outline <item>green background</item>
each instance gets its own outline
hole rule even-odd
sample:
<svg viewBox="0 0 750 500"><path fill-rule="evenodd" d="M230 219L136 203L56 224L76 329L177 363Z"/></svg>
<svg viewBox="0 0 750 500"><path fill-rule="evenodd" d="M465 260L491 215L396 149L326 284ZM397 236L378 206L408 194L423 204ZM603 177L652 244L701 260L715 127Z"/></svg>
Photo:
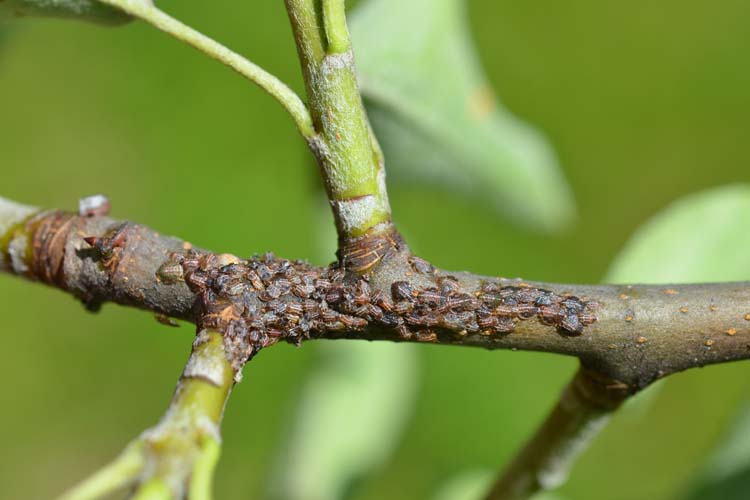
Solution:
<svg viewBox="0 0 750 500"><path fill-rule="evenodd" d="M417 252L444 268L551 281L600 282L614 256L638 225L682 195L725 183L750 182L750 68L748 64L750 4L742 0L629 2L571 1L522 2L487 0L468 3L475 40L493 86L509 109L544 132L555 147L576 196L580 217L569 231L557 236L532 235L503 221L485 207L444 193L412 186L389 186L395 220ZM271 249L281 256L327 263L334 255L320 255L320 195L316 169L289 119L273 100L223 67L142 24L109 30L68 21L26 21L0 27L0 195L31 204L74 209L80 196L103 191L113 200L113 216L135 220L205 247L246 255ZM113 457L123 445L161 416L190 347L193 328L166 329L148 315L109 305L93 316L63 293L0 275L0 311L4 336L0 369L0 498L50 498ZM421 390L416 410L392 459L353 487L352 499L425 498L451 475L475 469L494 469L506 461L540 420L575 367L574 360L551 355L421 346ZM561 492L569 498L678 498L749 392L750 364L745 362L690 371L670 378L646 411L624 411L585 454ZM248 367L228 406L223 432L225 443L216 481L217 499L262 498L302 380L318 346L311 342L300 349L282 345L261 354ZM282 2L170 1L159 6L254 60L302 92L298 64Z"/></svg>

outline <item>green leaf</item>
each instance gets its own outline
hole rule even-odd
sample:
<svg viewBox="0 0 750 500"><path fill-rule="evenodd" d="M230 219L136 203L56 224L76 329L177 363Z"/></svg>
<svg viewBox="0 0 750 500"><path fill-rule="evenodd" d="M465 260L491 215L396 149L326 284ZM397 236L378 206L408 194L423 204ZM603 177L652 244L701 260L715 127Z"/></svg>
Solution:
<svg viewBox="0 0 750 500"><path fill-rule="evenodd" d="M420 182L431 181L452 191L460 190L474 199L478 196L490 206L517 221L545 230L557 229L570 220L574 211L571 193L550 147L539 134L510 114L495 97L480 66L470 39L464 2L457 0L371 0L362 3L352 16L350 24L357 60L359 81L373 125L385 151L389 172L394 179Z"/></svg>
<svg viewBox="0 0 750 500"><path fill-rule="evenodd" d="M398 441L405 422L412 412L416 386L415 345L337 340L322 345L319 350L320 358L308 373L300 402L294 413L296 417L280 465L275 472L271 497L289 500L334 500L342 498L357 480L387 459Z"/></svg>
<svg viewBox="0 0 750 500"><path fill-rule="evenodd" d="M737 500L746 499L750 490L750 406L745 402L733 426L711 454L707 460L689 494L681 497L691 500Z"/></svg>
<svg viewBox="0 0 750 500"><path fill-rule="evenodd" d="M132 20L130 16L119 10L101 3L95 0L0 0L0 20L12 18L31 17L51 17L79 19L105 25L119 25Z"/></svg>
<svg viewBox="0 0 750 500"><path fill-rule="evenodd" d="M638 229L615 260L606 278L607 282L671 283L750 280L750 185L733 185L710 190L683 198L672 205Z"/></svg>

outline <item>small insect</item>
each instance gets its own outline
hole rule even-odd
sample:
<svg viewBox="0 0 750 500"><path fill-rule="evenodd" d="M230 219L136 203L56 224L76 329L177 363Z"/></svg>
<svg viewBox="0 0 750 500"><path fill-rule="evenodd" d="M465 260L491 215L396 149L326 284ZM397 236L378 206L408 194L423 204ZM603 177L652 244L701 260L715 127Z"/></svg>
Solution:
<svg viewBox="0 0 750 500"><path fill-rule="evenodd" d="M412 336L411 332L406 325L402 324L400 324L396 326L396 330L399 337L400 338L404 340L409 340Z"/></svg>
<svg viewBox="0 0 750 500"><path fill-rule="evenodd" d="M305 299L302 304L304 312L307 313L317 312L318 310L318 303L315 301L311 299Z"/></svg>
<svg viewBox="0 0 750 500"><path fill-rule="evenodd" d="M476 320L479 327L484 330L492 328L497 324L498 320L496 316L485 314L477 314Z"/></svg>
<svg viewBox="0 0 750 500"><path fill-rule="evenodd" d="M395 327L399 325L403 324L403 319L395 314L391 312L386 312L380 321L384 326L391 327Z"/></svg>
<svg viewBox="0 0 750 500"><path fill-rule="evenodd" d="M323 291L327 290L330 286L331 284L330 280L323 278L318 278L314 280L314 286L318 289Z"/></svg>
<svg viewBox="0 0 750 500"><path fill-rule="evenodd" d="M97 237L84 237L83 240L88 244L97 250L100 255L106 259L105 264L105 266L109 265L106 261L110 261L114 255L114 249L124 247L126 241L128 228L129 224L126 222L119 225L112 230L109 231L106 236L101 238Z"/></svg>
<svg viewBox="0 0 750 500"><path fill-rule="evenodd" d="M392 306L391 310L398 314L404 314L412 311L414 307L414 303L410 301L406 300L401 301L397 302Z"/></svg>
<svg viewBox="0 0 750 500"><path fill-rule="evenodd" d="M366 304L370 302L370 288L368 283L364 280L360 280L354 285L353 301L358 305L362 305Z"/></svg>
<svg viewBox="0 0 750 500"><path fill-rule="evenodd" d="M371 298L371 302L379 307L384 311L392 311L393 304L389 298L385 294L382 290L376 290L374 294L373 294Z"/></svg>
<svg viewBox="0 0 750 500"><path fill-rule="evenodd" d="M538 306L545 306L553 304L554 295L550 292L543 292L535 299L534 303Z"/></svg>
<svg viewBox="0 0 750 500"><path fill-rule="evenodd" d="M557 321L560 316L561 311L559 305L554 304L547 306L542 306L540 309L539 316L542 321L548 324L553 324Z"/></svg>
<svg viewBox="0 0 750 500"><path fill-rule="evenodd" d="M498 284L490 282L486 282L488 283L483 283L481 287L481 292L486 293L493 293L498 292L500 291L500 287Z"/></svg>
<svg viewBox="0 0 750 500"><path fill-rule="evenodd" d="M105 195L99 194L90 196L79 199L78 208L79 206L78 215L84 217L105 216L109 214L111 207L110 201Z"/></svg>
<svg viewBox="0 0 750 500"><path fill-rule="evenodd" d="M273 286L277 287L280 291L281 295L287 295L291 289L291 284L289 280L285 278L278 278L274 280L272 287Z"/></svg>
<svg viewBox="0 0 750 500"><path fill-rule="evenodd" d="M253 269L248 269L245 274L246 277L252 286L257 290L264 290L265 286L263 282L257 273Z"/></svg>
<svg viewBox="0 0 750 500"><path fill-rule="evenodd" d="M259 264L255 270L257 274L262 281L264 285L270 284L271 279L273 275L272 271L264 264Z"/></svg>
<svg viewBox="0 0 750 500"><path fill-rule="evenodd" d="M329 276L328 276L331 282L339 282L343 280L345 275L344 271L339 268L335 268L330 271Z"/></svg>
<svg viewBox="0 0 750 500"><path fill-rule="evenodd" d="M424 326L429 328L438 325L440 321L440 316L436 314L427 314L422 316L421 323Z"/></svg>
<svg viewBox="0 0 750 500"><path fill-rule="evenodd" d="M376 320L378 320L382 318L384 313L383 309L373 304L368 304L367 307L367 314L371 317Z"/></svg>
<svg viewBox="0 0 750 500"><path fill-rule="evenodd" d="M360 317L364 317L368 315L370 310L369 305L370 304L362 304L364 305L356 306L350 310L352 315Z"/></svg>
<svg viewBox="0 0 750 500"><path fill-rule="evenodd" d="M424 274L432 274L435 270L434 266L433 266L427 261L421 258L415 256L411 256L409 260L412 267L417 273Z"/></svg>
<svg viewBox="0 0 750 500"><path fill-rule="evenodd" d="M291 290L294 295L300 298L306 298L310 296L314 291L314 287L309 285L299 284L294 284Z"/></svg>
<svg viewBox="0 0 750 500"><path fill-rule="evenodd" d="M391 293L394 300L413 300L413 290L411 286L408 282L402 281L397 281L392 284L391 289Z"/></svg>
<svg viewBox="0 0 750 500"><path fill-rule="evenodd" d="M580 334L583 330L583 326L580 322L578 317L574 314L570 314L563 317L560 323L560 327L566 332L572 334Z"/></svg>
<svg viewBox="0 0 750 500"><path fill-rule="evenodd" d="M303 305L298 302L288 302L286 305L288 313L293 315L300 316L303 314Z"/></svg>
<svg viewBox="0 0 750 500"><path fill-rule="evenodd" d="M162 282L168 284L173 284L183 280L184 278L182 265L178 262L170 259L161 265L157 271L156 276Z"/></svg>
<svg viewBox="0 0 750 500"><path fill-rule="evenodd" d="M494 330L499 333L510 333L514 331L515 325L511 319L512 318L505 317L499 318L494 326Z"/></svg>
<svg viewBox="0 0 750 500"><path fill-rule="evenodd" d="M477 299L473 296L468 294L462 294L450 298L449 301L451 309L458 310L473 310L478 307L478 303Z"/></svg>
<svg viewBox="0 0 750 500"><path fill-rule="evenodd" d="M439 324L443 327L452 330L458 330L462 329L462 323L460 318L456 314L452 313L448 313L439 317Z"/></svg>
<svg viewBox="0 0 750 500"><path fill-rule="evenodd" d="M344 298L344 288L339 282L330 286L327 290L325 296L325 300L330 303L336 303L341 302Z"/></svg>
<svg viewBox="0 0 750 500"><path fill-rule="evenodd" d="M237 279L234 279L227 282L225 286L220 290L224 295L228 295L232 296L241 294L246 290L246 285L242 281Z"/></svg>
<svg viewBox="0 0 750 500"><path fill-rule="evenodd" d="M460 285L458 281L452 276L446 276L438 279L438 285L441 293L446 296L458 293L460 289Z"/></svg>
<svg viewBox="0 0 750 500"><path fill-rule="evenodd" d="M439 305L443 299L442 295L438 291L438 290L433 288L429 288L423 290L419 292L418 298L419 302L426 304L433 307Z"/></svg>
<svg viewBox="0 0 750 500"><path fill-rule="evenodd" d="M538 308L531 304L525 303L527 304L520 304L514 308L514 315L521 319L529 319L535 316L538 312Z"/></svg>
<svg viewBox="0 0 750 500"><path fill-rule="evenodd" d="M357 317L344 315L340 315L339 319L344 325L347 329L360 329L366 327L368 322L364 319Z"/></svg>
<svg viewBox="0 0 750 500"><path fill-rule="evenodd" d="M156 313L155 316L156 321L167 326L174 327L179 327L180 325L174 320L168 316L162 313Z"/></svg>
<svg viewBox="0 0 750 500"><path fill-rule="evenodd" d="M189 272L185 274L185 282L193 289L202 289L208 287L211 281L209 276L204 272L196 269Z"/></svg>
<svg viewBox="0 0 750 500"><path fill-rule="evenodd" d="M438 342L438 337L436 333L428 331L419 331L415 333L415 339L419 342Z"/></svg>
<svg viewBox="0 0 750 500"><path fill-rule="evenodd" d="M327 308L320 311L320 316L321 320L327 324L336 321L340 315L337 312Z"/></svg>
<svg viewBox="0 0 750 500"><path fill-rule="evenodd" d="M272 299L276 299L280 297L283 293L283 288L275 283L272 283L259 295L263 301L262 296L264 294Z"/></svg>

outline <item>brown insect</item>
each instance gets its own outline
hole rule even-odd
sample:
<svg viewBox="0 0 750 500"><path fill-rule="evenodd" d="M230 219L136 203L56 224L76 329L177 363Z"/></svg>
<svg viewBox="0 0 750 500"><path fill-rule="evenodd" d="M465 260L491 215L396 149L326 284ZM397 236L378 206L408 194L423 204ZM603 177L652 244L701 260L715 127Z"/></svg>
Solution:
<svg viewBox="0 0 750 500"><path fill-rule="evenodd" d="M191 289L203 289L209 286L211 280L209 276L204 272L196 269L189 271L185 274L185 281Z"/></svg>
<svg viewBox="0 0 750 500"><path fill-rule="evenodd" d="M253 269L248 269L245 274L246 277L252 286L257 290L262 290L266 287L263 282L257 273Z"/></svg>
<svg viewBox="0 0 750 500"><path fill-rule="evenodd" d="M484 330L492 328L498 323L498 317L488 314L477 314L476 322L480 328Z"/></svg>
<svg viewBox="0 0 750 500"><path fill-rule="evenodd" d="M459 282L452 276L446 276L438 279L438 284L441 294L448 296L459 292L460 288Z"/></svg>
<svg viewBox="0 0 750 500"><path fill-rule="evenodd" d="M391 293L394 300L413 300L413 290L411 286L408 282L402 281L397 281L392 284L391 289Z"/></svg>
<svg viewBox="0 0 750 500"><path fill-rule="evenodd" d="M168 284L173 284L183 280L184 278L182 265L178 262L170 259L160 266L156 274L158 279L162 282Z"/></svg>
<svg viewBox="0 0 750 500"><path fill-rule="evenodd" d="M298 302L289 302L285 305L287 305L287 311L291 314L295 315L300 316L303 314L303 305Z"/></svg>
<svg viewBox="0 0 750 500"><path fill-rule="evenodd" d="M340 315L337 312L327 308L320 311L320 316L321 320L327 324L336 321Z"/></svg>
<svg viewBox="0 0 750 500"><path fill-rule="evenodd" d="M419 292L418 297L419 302L426 304L432 307L439 305L443 299L443 296L439 293L437 289L433 288L429 288Z"/></svg>
<svg viewBox="0 0 750 500"><path fill-rule="evenodd" d="M371 317L376 320L378 320L382 318L384 313L383 309L373 304L368 304L367 307L367 314Z"/></svg>
<svg viewBox="0 0 750 500"><path fill-rule="evenodd" d="M412 267L417 273L424 274L432 274L435 270L434 266L427 261L421 258L415 256L411 256L409 260Z"/></svg>
<svg viewBox="0 0 750 500"><path fill-rule="evenodd" d="M449 300L450 308L456 310L473 310L478 307L478 303L477 299L473 296L468 294L453 296Z"/></svg>
<svg viewBox="0 0 750 500"><path fill-rule="evenodd" d="M414 306L413 302L405 300L397 302L392 306L391 310L398 314L404 314L409 312L413 310Z"/></svg>
<svg viewBox="0 0 750 500"><path fill-rule="evenodd" d="M306 298L310 296L314 291L314 287L308 285L298 284L293 285L291 290L294 295L300 298Z"/></svg>
<svg viewBox="0 0 750 500"><path fill-rule="evenodd" d="M499 318L494 326L494 330L499 333L510 333L514 331L515 325L511 318L503 317L504 318Z"/></svg>
<svg viewBox="0 0 750 500"><path fill-rule="evenodd" d="M358 317L344 315L340 315L339 319L344 325L347 329L359 329L363 328L368 325L366 320Z"/></svg>
<svg viewBox="0 0 750 500"><path fill-rule="evenodd" d="M371 296L371 302L379 307L384 311L392 311L393 304L389 298L385 294L382 290L378 290Z"/></svg>
<svg viewBox="0 0 750 500"><path fill-rule="evenodd" d="M566 332L572 334L580 334L583 330L583 326L580 322L578 317L574 314L570 314L563 317L560 323L560 328Z"/></svg>

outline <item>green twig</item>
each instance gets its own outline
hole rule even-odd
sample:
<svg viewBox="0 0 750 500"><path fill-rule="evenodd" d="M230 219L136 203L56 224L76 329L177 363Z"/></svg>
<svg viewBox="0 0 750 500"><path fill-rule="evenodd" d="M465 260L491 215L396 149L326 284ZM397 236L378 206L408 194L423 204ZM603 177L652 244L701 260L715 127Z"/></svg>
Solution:
<svg viewBox="0 0 750 500"><path fill-rule="evenodd" d="M145 457L143 451L143 444L138 441L127 447L115 460L63 495L59 500L86 500L100 498L117 491L135 482L143 470L145 463Z"/></svg>
<svg viewBox="0 0 750 500"><path fill-rule="evenodd" d="M351 44L346 23L345 10L345 4L344 0L323 0L324 24L328 44L327 51L330 54L342 53L346 52L350 49Z"/></svg>
<svg viewBox="0 0 750 500"><path fill-rule="evenodd" d="M294 120L301 134L306 138L312 137L315 132L309 111L298 95L276 77L250 61L210 38L177 20L155 7L151 2L143 0L98 0L103 3L117 8L152 25L164 32L182 41L230 67L260 87L272 96L284 107Z"/></svg>
<svg viewBox="0 0 750 500"><path fill-rule="evenodd" d="M390 208L386 191L382 154L372 133L359 90L346 20L343 0L285 0L303 70L311 114L318 133L308 142L318 161L335 218L340 240L347 240L378 232L376 228L384 228L390 221Z"/></svg>

